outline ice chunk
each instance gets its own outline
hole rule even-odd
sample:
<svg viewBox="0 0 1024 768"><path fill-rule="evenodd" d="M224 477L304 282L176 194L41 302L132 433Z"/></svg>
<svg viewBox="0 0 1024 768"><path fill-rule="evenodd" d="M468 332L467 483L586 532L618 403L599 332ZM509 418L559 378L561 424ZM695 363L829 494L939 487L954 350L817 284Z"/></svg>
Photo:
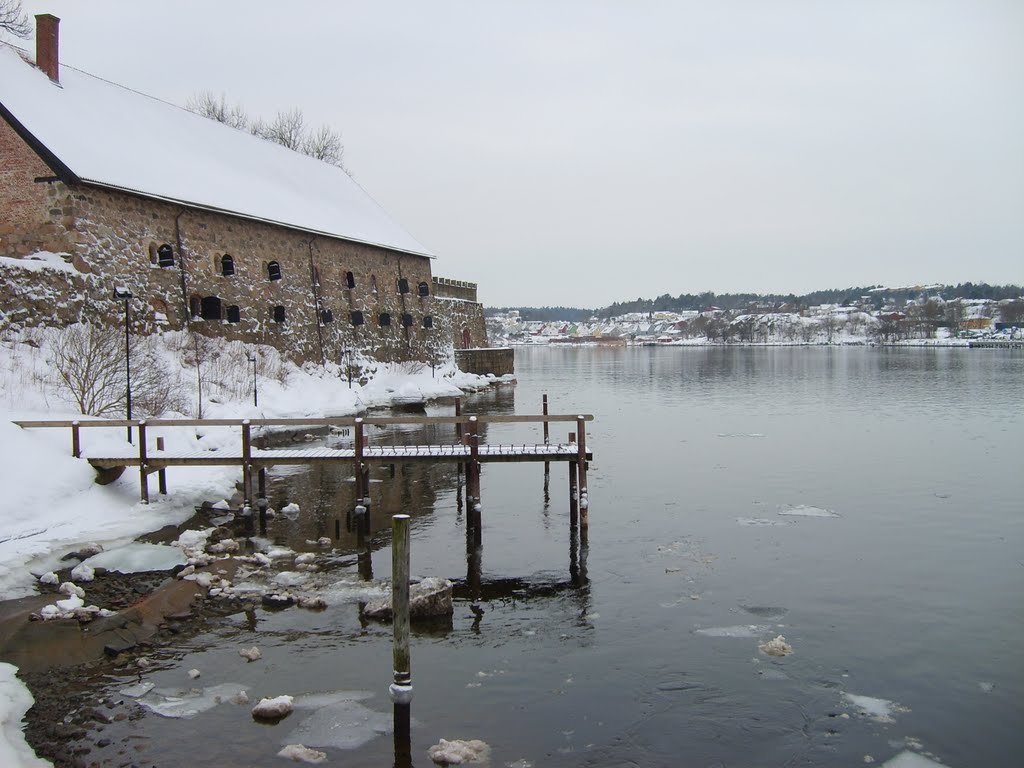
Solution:
<svg viewBox="0 0 1024 768"><path fill-rule="evenodd" d="M321 751L311 749L300 744L289 744L283 748L278 752L278 756L297 762L316 764L324 762L327 757L326 753Z"/></svg>
<svg viewBox="0 0 1024 768"><path fill-rule="evenodd" d="M261 658L261 651L256 647L254 646L248 649L241 649L238 651L239 655L245 658L250 662L257 660Z"/></svg>
<svg viewBox="0 0 1024 768"><path fill-rule="evenodd" d="M61 593L69 596L74 595L83 598L85 597L85 590L71 582L63 582L57 590Z"/></svg>
<svg viewBox="0 0 1024 768"><path fill-rule="evenodd" d="M188 671L188 676L192 679L196 679L201 676L201 672L197 669L192 669Z"/></svg>
<svg viewBox="0 0 1024 768"><path fill-rule="evenodd" d="M134 542L122 547L102 552L83 562L82 566L101 567L111 571L128 574L141 572L170 570L179 565L185 564L186 560L180 548L164 545L159 545Z"/></svg>
<svg viewBox="0 0 1024 768"><path fill-rule="evenodd" d="M785 525L785 521L780 521L763 518L737 517L735 522L739 525L746 526L754 526L758 527L765 526L774 526Z"/></svg>
<svg viewBox="0 0 1024 768"><path fill-rule="evenodd" d="M888 700L877 698L847 693L843 693L843 697L857 709L858 714L882 723L889 723L894 722L893 714L910 711L908 709Z"/></svg>
<svg viewBox="0 0 1024 768"><path fill-rule="evenodd" d="M280 510L282 514L296 514L300 512L300 506L296 503L292 502L284 506Z"/></svg>
<svg viewBox="0 0 1024 768"><path fill-rule="evenodd" d="M361 704L359 700L368 698L372 695L364 692L339 692L299 697L295 703L297 708L311 708L315 711L303 720L286 738L289 743L296 742L311 746L345 749L356 749L368 743L380 735L392 732L393 722L392 714L374 711Z"/></svg>
<svg viewBox="0 0 1024 768"><path fill-rule="evenodd" d="M944 764L937 762L912 751L906 750L882 764L881 768L947 768Z"/></svg>
<svg viewBox="0 0 1024 768"><path fill-rule="evenodd" d="M183 549L199 549L203 548L212 529L202 531L196 530L188 530L181 533L174 545Z"/></svg>
<svg viewBox="0 0 1024 768"><path fill-rule="evenodd" d="M761 636L771 628L766 625L735 625L733 626L716 627L704 628L695 630L696 634L712 637L745 638L753 638Z"/></svg>
<svg viewBox="0 0 1024 768"><path fill-rule="evenodd" d="M284 718L292 712L294 708L293 703L293 697L289 695L283 695L271 698L263 698L252 708L252 717L259 719L277 720Z"/></svg>
<svg viewBox="0 0 1024 768"><path fill-rule="evenodd" d="M780 635L764 643L759 644L759 650L767 655L774 656L785 656L791 654L793 650L792 646L786 641L784 636Z"/></svg>
<svg viewBox="0 0 1024 768"><path fill-rule="evenodd" d="M68 599L56 601L56 606L62 611L68 612L73 611L84 606L84 600L76 594L68 597Z"/></svg>
<svg viewBox="0 0 1024 768"><path fill-rule="evenodd" d="M149 682L140 682L135 684L134 684L120 690L120 694L133 698L138 698L143 696L150 692L155 687L153 683Z"/></svg>
<svg viewBox="0 0 1024 768"><path fill-rule="evenodd" d="M782 516L804 517L827 518L839 518L840 514L832 510L813 506L803 505L791 506L782 509L777 513Z"/></svg>
<svg viewBox="0 0 1024 768"><path fill-rule="evenodd" d="M460 765L466 763L476 763L485 762L489 757L490 748L485 742L478 740L451 740L441 739L439 743L429 748L428 754L433 762L440 765Z"/></svg>
<svg viewBox="0 0 1024 768"><path fill-rule="evenodd" d="M274 584L283 587L293 587L301 585L307 582L309 577L306 573L291 571L282 571L274 576L272 580Z"/></svg>
<svg viewBox="0 0 1024 768"><path fill-rule="evenodd" d="M71 571L71 578L76 581L82 581L87 582L92 581L95 577L95 573L93 568L85 562L82 562Z"/></svg>
<svg viewBox="0 0 1024 768"><path fill-rule="evenodd" d="M156 714L170 718L191 718L226 701L230 701L246 691L245 687L235 684L222 684L208 688L185 691L154 690L139 699L139 703Z"/></svg>
<svg viewBox="0 0 1024 768"><path fill-rule="evenodd" d="M210 509L219 510L230 510L231 507L228 501L224 499L222 499L210 505Z"/></svg>
<svg viewBox="0 0 1024 768"><path fill-rule="evenodd" d="M59 578L56 573L51 571L46 573L39 577L40 583L48 585L55 585L59 583Z"/></svg>

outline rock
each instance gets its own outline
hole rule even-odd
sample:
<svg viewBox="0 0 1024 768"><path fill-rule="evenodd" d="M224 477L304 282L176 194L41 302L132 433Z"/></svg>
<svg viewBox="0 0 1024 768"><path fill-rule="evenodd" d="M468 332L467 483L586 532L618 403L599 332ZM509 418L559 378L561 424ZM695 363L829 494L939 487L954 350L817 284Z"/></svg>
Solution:
<svg viewBox="0 0 1024 768"><path fill-rule="evenodd" d="M490 748L485 742L478 740L451 740L441 739L439 743L429 748L428 754L432 761L439 765L460 765L466 763L478 763L485 762L489 757Z"/></svg>
<svg viewBox="0 0 1024 768"><path fill-rule="evenodd" d="M231 530L225 527L216 527L211 530L207 539L210 544L215 544L234 537Z"/></svg>
<svg viewBox="0 0 1024 768"><path fill-rule="evenodd" d="M452 593L452 582L446 579L430 577L410 586L410 619L415 620L449 616L453 614ZM392 620L392 609L390 595L389 597L367 603L363 613L364 617L385 621Z"/></svg>
<svg viewBox="0 0 1024 768"><path fill-rule="evenodd" d="M67 554L61 559L65 561L75 559L78 560L85 560L103 551L103 546L94 543L86 546L76 551Z"/></svg>
<svg viewBox="0 0 1024 768"><path fill-rule="evenodd" d="M324 762L327 757L326 753L306 747L300 744L289 744L283 748L277 753L279 757L289 759L295 762L300 762L316 764Z"/></svg>
<svg viewBox="0 0 1024 768"><path fill-rule="evenodd" d="M254 719L269 720L281 720L293 711L293 697L288 695L283 695L272 698L263 698L252 708L252 715Z"/></svg>
<svg viewBox="0 0 1024 768"><path fill-rule="evenodd" d="M92 567L83 563L81 563L71 570L71 576L73 580L87 582L92 581L95 577L95 572Z"/></svg>
<svg viewBox="0 0 1024 768"><path fill-rule="evenodd" d="M282 609L292 606L295 602L295 597L288 593L275 593L273 594L266 594L262 596L262 605L267 608L276 609Z"/></svg>
<svg viewBox="0 0 1024 768"><path fill-rule="evenodd" d="M51 571L46 573L39 577L40 584L55 585L59 583L59 578L56 573Z"/></svg>
<svg viewBox="0 0 1024 768"><path fill-rule="evenodd" d="M188 676L192 679L196 679L201 676L201 672L197 669L192 669L188 671Z"/></svg>
<svg viewBox="0 0 1024 768"><path fill-rule="evenodd" d="M253 646L252 648L246 649L241 649L238 651L239 655L245 658L250 662L257 660L261 658L261 652L257 647Z"/></svg>
<svg viewBox="0 0 1024 768"><path fill-rule="evenodd" d="M308 596L304 597L300 597L297 602L299 607L309 610L321 610L326 609L327 605L326 601L319 597Z"/></svg>

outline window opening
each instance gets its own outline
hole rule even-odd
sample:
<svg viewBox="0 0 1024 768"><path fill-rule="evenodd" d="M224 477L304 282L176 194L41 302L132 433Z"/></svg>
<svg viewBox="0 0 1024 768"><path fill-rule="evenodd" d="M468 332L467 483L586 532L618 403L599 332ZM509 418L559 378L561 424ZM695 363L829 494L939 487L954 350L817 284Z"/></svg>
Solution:
<svg viewBox="0 0 1024 768"><path fill-rule="evenodd" d="M201 304L201 317L205 320L222 320L221 307L221 301L217 296L202 297Z"/></svg>
<svg viewBox="0 0 1024 768"><path fill-rule="evenodd" d="M160 245L157 249L157 263L161 268L174 266L173 248L167 243Z"/></svg>
<svg viewBox="0 0 1024 768"><path fill-rule="evenodd" d="M323 325L327 325L333 322L333 314L332 310L328 309L322 309L321 312L321 321Z"/></svg>
<svg viewBox="0 0 1024 768"><path fill-rule="evenodd" d="M280 323L286 323L286 312L285 307L281 305L276 305L273 310L273 318L275 322Z"/></svg>
<svg viewBox="0 0 1024 768"><path fill-rule="evenodd" d="M354 289L356 285L354 275L352 271L347 271L345 276L346 286L349 289Z"/></svg>
<svg viewBox="0 0 1024 768"><path fill-rule="evenodd" d="M423 319L423 327L426 329L433 329L433 320L431 316L425 316Z"/></svg>
<svg viewBox="0 0 1024 768"><path fill-rule="evenodd" d="M352 310L350 315L351 322L353 326L359 326L364 324L364 317L362 312L358 310Z"/></svg>
<svg viewBox="0 0 1024 768"><path fill-rule="evenodd" d="M404 313L402 316L402 323L403 327L408 328L413 325L413 316L409 313Z"/></svg>
<svg viewBox="0 0 1024 768"><path fill-rule="evenodd" d="M280 280L282 277L281 268L279 262L275 261L270 261L267 265L268 279L272 281Z"/></svg>
<svg viewBox="0 0 1024 768"><path fill-rule="evenodd" d="M418 285L418 295L421 297L425 297L429 296L429 285L425 282L420 282Z"/></svg>
<svg viewBox="0 0 1024 768"><path fill-rule="evenodd" d="M404 278L400 278L397 283L398 293L403 294L409 293L409 285L408 280Z"/></svg>
<svg viewBox="0 0 1024 768"><path fill-rule="evenodd" d="M237 305L232 305L227 308L227 321L230 323L240 323L240 307Z"/></svg>
<svg viewBox="0 0 1024 768"><path fill-rule="evenodd" d="M235 274L235 269L232 255L226 254L221 257L221 274L224 276L231 276Z"/></svg>
<svg viewBox="0 0 1024 768"><path fill-rule="evenodd" d="M379 324L381 327L390 326L391 324L391 317L389 313L385 312L379 314Z"/></svg>

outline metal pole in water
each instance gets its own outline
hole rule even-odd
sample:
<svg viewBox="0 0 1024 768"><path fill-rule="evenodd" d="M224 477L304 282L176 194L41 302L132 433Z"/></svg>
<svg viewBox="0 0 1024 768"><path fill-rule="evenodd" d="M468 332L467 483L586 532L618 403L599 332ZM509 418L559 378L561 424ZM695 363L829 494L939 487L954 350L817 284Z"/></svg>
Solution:
<svg viewBox="0 0 1024 768"><path fill-rule="evenodd" d="M392 515L392 599L393 621L393 669L394 681L389 688L389 694L393 703L409 705L412 699L413 688L411 678L409 582L410 564L409 554L410 538L410 516L405 514Z"/></svg>

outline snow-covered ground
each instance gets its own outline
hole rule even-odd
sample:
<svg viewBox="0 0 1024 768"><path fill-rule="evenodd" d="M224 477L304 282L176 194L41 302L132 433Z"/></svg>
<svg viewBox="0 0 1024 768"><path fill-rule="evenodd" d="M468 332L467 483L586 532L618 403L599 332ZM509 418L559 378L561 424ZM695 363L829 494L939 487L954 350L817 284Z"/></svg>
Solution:
<svg viewBox="0 0 1024 768"><path fill-rule="evenodd" d="M71 457L69 429L21 429L12 420L82 418L55 371L53 346L67 331L37 329L0 338L0 486L5 490L5 508L0 527L0 600L32 594L37 577L55 567L60 557L84 544L98 543L107 549L130 542L141 534L189 519L196 504L232 496L238 476L237 470L229 467L191 468L171 478L172 495L143 506L138 500L137 475L130 472L108 486L95 485L95 472L86 461ZM200 355L204 395L202 415L207 418L257 418L352 415L370 407L453 396L488 386L494 379L462 373L451 363L432 369L420 364L384 364L362 359L356 361L370 380L350 386L338 368L298 367L281 359L272 348L249 347L221 340L205 340ZM139 343L139 355L146 349L172 387L179 415L196 417L199 405L195 348L184 333L174 332ZM0 663L0 763L6 768L49 765L35 757L22 738L20 721L33 699L14 675L14 667ZM212 428L199 435L180 429L166 432L167 448L211 447L236 438L234 430ZM126 437L123 429L83 429L84 449L111 443L123 447ZM247 356L256 352L259 408L252 403L252 367ZM150 439L154 440L161 430L153 428Z"/></svg>

